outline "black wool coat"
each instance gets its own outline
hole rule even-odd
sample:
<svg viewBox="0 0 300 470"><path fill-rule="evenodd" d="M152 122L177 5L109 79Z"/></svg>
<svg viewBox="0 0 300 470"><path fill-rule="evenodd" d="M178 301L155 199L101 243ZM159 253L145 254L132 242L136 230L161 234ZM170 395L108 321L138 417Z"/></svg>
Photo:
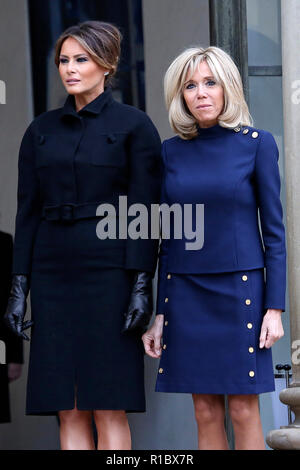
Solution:
<svg viewBox="0 0 300 470"><path fill-rule="evenodd" d="M63 107L45 113L36 118L27 129L21 144L19 158L18 203L12 273L29 275L32 325L27 386L26 414L52 414L61 409L73 409L75 397L78 409L124 409L128 411L143 411L145 407L143 368L144 352L140 337L122 334L124 314L128 307L135 270L155 273L159 239L118 237L103 239L99 238L97 230L102 218L96 212L100 204L112 204L117 212L111 218L118 222L118 210L119 196L126 196L128 207L140 202L150 210L153 203L158 205L160 198L161 160L161 145L158 133L150 118L143 112L114 100L110 89L107 89L77 113L73 95L68 96Z"/></svg>
<svg viewBox="0 0 300 470"><path fill-rule="evenodd" d="M83 217L95 217L97 206L102 203L111 203L118 209L118 196L127 195L128 207L135 203L142 203L150 210L151 204L159 203L161 172L161 143L157 130L148 116L136 108L119 103L113 99L111 91L108 87L104 92L77 113L74 107L74 97L69 95L63 107L42 114L33 121L26 131L21 144L19 159L18 202L13 262L13 274L30 274L35 236L42 218L70 223ZM118 240L118 250L114 249L114 240L100 240L99 249L104 251L102 266L155 272L158 246L158 239L132 239L122 240L122 249L120 254L120 240Z"/></svg>

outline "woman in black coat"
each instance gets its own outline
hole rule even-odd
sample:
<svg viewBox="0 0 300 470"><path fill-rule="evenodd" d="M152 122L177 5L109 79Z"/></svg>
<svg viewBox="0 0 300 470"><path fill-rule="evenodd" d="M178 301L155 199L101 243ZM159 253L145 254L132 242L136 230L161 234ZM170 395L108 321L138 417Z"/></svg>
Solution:
<svg viewBox="0 0 300 470"><path fill-rule="evenodd" d="M116 209L115 215L108 217L108 226L118 221L118 208L119 196L127 197L127 206L140 202L148 208L159 201L160 173L160 138L153 124L146 114L134 108L115 101L107 82L115 73L120 53L120 31L110 24L91 21L70 28L63 33L56 45L56 63L63 83L69 95L63 107L40 115L29 126L22 141L19 158L18 204L13 266L14 285L6 317L11 326L26 339L25 328L32 325L26 411L30 415L59 414L61 426L61 447L65 449L94 449L91 421L93 415L98 431L98 447L102 449L129 449L131 445L129 428L125 412L141 412L145 411L143 349L140 333L145 324L152 312L151 284L156 265L158 240L105 236L101 230L98 205L109 204ZM31 288L31 310L33 323L24 321L26 295ZM125 312L127 332L123 333Z"/></svg>

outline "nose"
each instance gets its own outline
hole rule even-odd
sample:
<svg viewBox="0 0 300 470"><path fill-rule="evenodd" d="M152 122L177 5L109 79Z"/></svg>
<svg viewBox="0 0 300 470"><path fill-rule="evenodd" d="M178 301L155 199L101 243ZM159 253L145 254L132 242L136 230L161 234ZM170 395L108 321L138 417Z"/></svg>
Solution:
<svg viewBox="0 0 300 470"><path fill-rule="evenodd" d="M208 96L207 93L207 91L204 84L200 83L199 82L197 89L197 98L200 98L198 99Z"/></svg>
<svg viewBox="0 0 300 470"><path fill-rule="evenodd" d="M67 64L67 73L74 73L76 71L75 68L75 64L73 60L71 58Z"/></svg>

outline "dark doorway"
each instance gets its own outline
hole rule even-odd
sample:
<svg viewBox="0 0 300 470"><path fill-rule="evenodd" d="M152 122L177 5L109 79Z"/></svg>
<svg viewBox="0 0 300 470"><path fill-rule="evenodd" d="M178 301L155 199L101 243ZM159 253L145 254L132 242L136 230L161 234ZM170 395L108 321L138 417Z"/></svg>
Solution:
<svg viewBox="0 0 300 470"><path fill-rule="evenodd" d="M47 110L48 77L47 72L47 64L52 50L59 35L69 26L88 20L97 20L110 22L116 25L121 31L123 36L122 47L122 54L114 87L117 91L121 101L145 110L144 58L143 47L142 6L142 0L59 0L28 0L29 8L33 87L34 101L34 112L36 116Z"/></svg>

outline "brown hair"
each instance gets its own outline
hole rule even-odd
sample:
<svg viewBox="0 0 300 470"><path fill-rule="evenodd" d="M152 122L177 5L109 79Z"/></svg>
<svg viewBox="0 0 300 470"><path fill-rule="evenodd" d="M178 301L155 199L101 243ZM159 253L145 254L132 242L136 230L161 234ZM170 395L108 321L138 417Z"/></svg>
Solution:
<svg viewBox="0 0 300 470"><path fill-rule="evenodd" d="M106 85L116 73L120 54L120 46L122 38L121 33L117 27L109 23L97 21L87 21L70 27L64 31L58 39L55 45L55 63L58 68L60 61L59 59L63 43L67 38L71 37L77 40L81 45L92 57L94 61L102 67L108 69L109 74L106 77Z"/></svg>

